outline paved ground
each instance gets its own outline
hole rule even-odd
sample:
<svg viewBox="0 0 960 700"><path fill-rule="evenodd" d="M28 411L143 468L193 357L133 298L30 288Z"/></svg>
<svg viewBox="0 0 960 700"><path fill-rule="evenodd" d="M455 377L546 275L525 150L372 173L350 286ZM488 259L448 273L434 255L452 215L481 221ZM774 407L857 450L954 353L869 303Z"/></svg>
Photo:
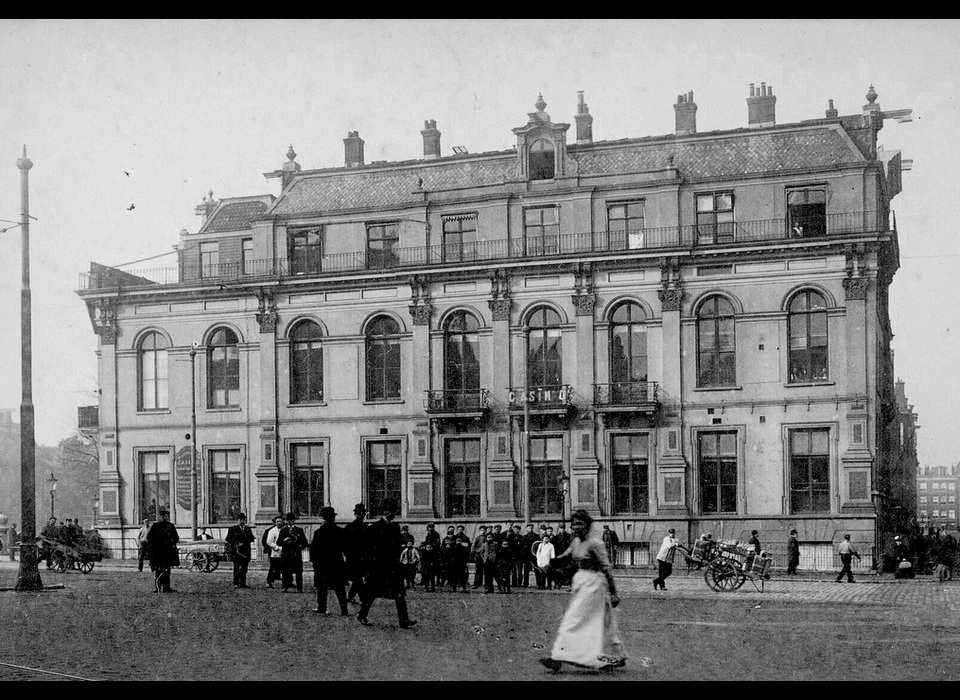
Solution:
<svg viewBox="0 0 960 700"><path fill-rule="evenodd" d="M151 680L237 679L244 680L421 679L588 680L823 680L960 680L956 651L960 636L960 582L937 583L929 577L899 582L888 576L862 576L857 584L835 583L832 576L809 575L769 581L761 594L748 583L736 592L716 593L708 588L699 574L678 573L669 579L667 592L652 591L653 571L617 571L623 602L618 612L623 639L631 658L625 671L599 675L583 673L546 674L536 659L547 654L569 594L526 590L509 596L411 591L409 605L421 624L412 630L399 630L390 601L377 601L371 614L372 627L362 628L353 618L321 617L310 612L314 602L309 573L303 596L264 587L265 572L251 571L251 591L233 590L227 570L206 574L174 570L175 595L151 594L152 575L123 563L103 562L89 574L41 572L45 585L64 587L33 595L0 590L0 680L85 678ZM0 561L0 589L14 585L18 564Z"/></svg>

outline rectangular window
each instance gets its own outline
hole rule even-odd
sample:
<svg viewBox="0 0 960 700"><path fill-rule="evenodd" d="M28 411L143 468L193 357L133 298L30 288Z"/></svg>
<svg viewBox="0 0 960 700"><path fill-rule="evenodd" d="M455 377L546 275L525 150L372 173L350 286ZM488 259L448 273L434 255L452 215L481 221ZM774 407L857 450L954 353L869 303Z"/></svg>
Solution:
<svg viewBox="0 0 960 700"><path fill-rule="evenodd" d="M446 517L450 518L471 515L480 515L480 488L481 478L480 455L480 440L475 438L455 439L446 441L445 479L446 493Z"/></svg>
<svg viewBox="0 0 960 700"><path fill-rule="evenodd" d="M734 198L732 192L716 193L700 194L696 196L698 242L702 244L725 243L734 241Z"/></svg>
<svg viewBox="0 0 960 700"><path fill-rule="evenodd" d="M289 234L289 248L288 252L291 274L296 275L302 275L320 272L322 263L322 233L319 227L314 228L293 230Z"/></svg>
<svg viewBox="0 0 960 700"><path fill-rule="evenodd" d="M154 521L158 519L159 510L164 509L170 510L171 474L171 453L165 452L140 452L138 456L141 483L140 494L140 508L141 518L148 518Z"/></svg>
<svg viewBox="0 0 960 700"><path fill-rule="evenodd" d="M928 503L928 500L926 496L921 496L919 499L920 504L922 504L924 505Z"/></svg>
<svg viewBox="0 0 960 700"><path fill-rule="evenodd" d="M923 491L927 490L928 485L924 482L922 482L921 484L920 482L919 488L922 492Z"/></svg>
<svg viewBox="0 0 960 700"><path fill-rule="evenodd" d="M379 517L382 512L382 504L384 500L390 498L395 500L399 506L401 502L401 441L372 441L367 443L366 455L367 461L367 493L368 511L371 517Z"/></svg>
<svg viewBox="0 0 960 700"><path fill-rule="evenodd" d="M241 240L241 262L242 274L249 275L256 273L253 255L253 238L247 238Z"/></svg>
<svg viewBox="0 0 960 700"><path fill-rule="evenodd" d="M645 434L626 434L612 436L612 468L614 513L619 514L635 513L644 514L649 512L649 436Z"/></svg>
<svg viewBox="0 0 960 700"><path fill-rule="evenodd" d="M562 438L558 436L530 438L529 499L532 514L538 516L559 515L563 513L563 494L560 480L563 475Z"/></svg>
<svg viewBox="0 0 960 700"><path fill-rule="evenodd" d="M608 205L608 229L610 237L610 248L615 250L643 248L644 244L644 202L642 201L613 203Z"/></svg>
<svg viewBox="0 0 960 700"><path fill-rule="evenodd" d="M956 491L956 483L954 482L949 482L948 485L948 490L954 491L955 489Z"/></svg>
<svg viewBox="0 0 960 700"><path fill-rule="evenodd" d="M216 242L206 242L200 244L200 277L205 278L210 278L219 276L219 244Z"/></svg>
<svg viewBox="0 0 960 700"><path fill-rule="evenodd" d="M208 455L211 474L211 500L210 523L223 523L235 521L242 510L241 505L241 483L240 450L209 450Z"/></svg>
<svg viewBox="0 0 960 700"><path fill-rule="evenodd" d="M829 429L799 429L790 431L791 509L791 513L797 514L810 513L826 513L830 511L829 446Z"/></svg>
<svg viewBox="0 0 960 700"><path fill-rule="evenodd" d="M547 255L559 253L559 210L556 206L543 207L529 208L524 211L524 224L525 254L530 255Z"/></svg>
<svg viewBox="0 0 960 700"><path fill-rule="evenodd" d="M791 189L787 193L788 223L791 237L810 237L823 236L827 234L826 219L826 190L822 188Z"/></svg>
<svg viewBox="0 0 960 700"><path fill-rule="evenodd" d="M443 217L443 249L442 253L444 262L457 262L467 260L475 260L477 256L477 218L474 214Z"/></svg>
<svg viewBox="0 0 960 700"><path fill-rule="evenodd" d="M324 442L314 442L310 443L299 443L291 445L290 458L291 475L293 486L293 500L294 512L302 516L320 517L322 509L325 505L324 485L325 471L326 448Z"/></svg>
<svg viewBox="0 0 960 700"><path fill-rule="evenodd" d="M733 431L725 432L702 432L698 434L698 454L700 493L700 513L737 513L738 463L737 433Z"/></svg>
<svg viewBox="0 0 960 700"><path fill-rule="evenodd" d="M399 241L399 223L368 224L367 229L367 269L381 269L394 267L400 262L396 251Z"/></svg>
<svg viewBox="0 0 960 700"><path fill-rule="evenodd" d="M932 498L932 503L935 504L939 504L940 501L938 496L934 495Z"/></svg>

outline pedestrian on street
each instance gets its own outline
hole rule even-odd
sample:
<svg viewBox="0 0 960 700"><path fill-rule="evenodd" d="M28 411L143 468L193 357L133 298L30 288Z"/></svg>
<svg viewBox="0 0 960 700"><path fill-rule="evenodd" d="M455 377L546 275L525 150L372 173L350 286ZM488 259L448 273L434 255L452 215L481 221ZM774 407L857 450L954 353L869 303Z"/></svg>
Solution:
<svg viewBox="0 0 960 700"><path fill-rule="evenodd" d="M176 528L170 521L170 514L168 510L160 510L160 520L152 525L147 536L147 541L150 565L155 575L155 588L157 593L167 593L176 592L171 587L171 568L181 565L177 545L179 538Z"/></svg>
<svg viewBox="0 0 960 700"><path fill-rule="evenodd" d="M137 535L138 551L138 571L142 573L144 559L148 559L147 536L150 530L151 524L151 520L145 517L141 528Z"/></svg>
<svg viewBox="0 0 960 700"><path fill-rule="evenodd" d="M281 550L281 572L282 592L285 592L293 587L295 578L298 593L303 593L303 560L302 551L310 546L303 529L296 525L296 515L291 512L286 514L285 519L286 523L279 538L279 542Z"/></svg>
<svg viewBox="0 0 960 700"><path fill-rule="evenodd" d="M366 626L371 624L368 620L368 614L373 602L377 598L392 598L395 602L400 628L411 628L417 621L409 618L402 575L399 566L399 556L402 540L399 526L393 521L400 510L394 498L387 498L382 501L380 508L382 514L381 518L367 529L365 541L364 558L366 566L366 578L364 587L360 595L361 605L357 618L359 622Z"/></svg>
<svg viewBox="0 0 960 700"><path fill-rule="evenodd" d="M522 570L522 580L520 586L527 589L531 571L535 569L536 563L534 548L540 541L540 537L534 530L533 524L527 524L527 531L523 536L521 542Z"/></svg>
<svg viewBox="0 0 960 700"><path fill-rule="evenodd" d="M347 524L344 529L344 537L345 541L344 554L346 566L346 575L351 584L348 594L348 601L354 604L358 603L357 597L363 586L363 543L365 530L367 526L365 521L366 509L364 503L357 503L354 508L354 520Z"/></svg>
<svg viewBox="0 0 960 700"><path fill-rule="evenodd" d="M550 572L550 564L555 555L555 550L551 542L548 534L544 530L541 541L536 546L534 555L536 563L535 576L537 588L541 590L553 588L552 579L552 575Z"/></svg>
<svg viewBox="0 0 960 700"><path fill-rule="evenodd" d="M761 551L761 546L760 542L758 538L758 530L752 530L750 539L748 541L748 545L753 547L755 555L760 555Z"/></svg>
<svg viewBox="0 0 960 700"><path fill-rule="evenodd" d="M457 542L456 567L458 580L463 592L467 592L467 585L469 580L468 565L470 554L471 543L470 539L465 533L465 525L457 525L455 538Z"/></svg>
<svg viewBox="0 0 960 700"><path fill-rule="evenodd" d="M790 575L796 575L799 563L800 551L799 547L798 534L797 530L792 529L789 534L787 546L787 551L788 561L786 574Z"/></svg>
<svg viewBox="0 0 960 700"><path fill-rule="evenodd" d="M485 542L480 551L479 558L483 574L485 593L494 593L494 582L497 577L497 560L499 553L499 544L495 539L494 533L488 529Z"/></svg>
<svg viewBox="0 0 960 700"><path fill-rule="evenodd" d="M17 525L15 522L11 527L9 534L9 550L8 555L11 562L16 560L15 554L20 545L20 535L17 530Z"/></svg>
<svg viewBox="0 0 960 700"><path fill-rule="evenodd" d="M241 512L238 516L238 523L229 528L225 540L232 554L233 564L233 584L235 588L250 588L247 584L247 573L252 554L251 544L256 540L252 530L246 523L246 515Z"/></svg>
<svg viewBox="0 0 960 700"><path fill-rule="evenodd" d="M317 607L313 609L314 613L327 615L328 589L333 590L339 604L341 616L349 616L344 581L346 567L344 559L344 550L346 543L346 531L336 525L336 513L332 507L327 506L322 509L321 514L324 522L314 533L310 546L310 560L313 566L317 596Z"/></svg>
<svg viewBox="0 0 960 700"><path fill-rule="evenodd" d="M481 586L484 580L483 569L483 561L481 553L485 546L486 540L487 526L481 524L478 529L478 533L472 544L471 550L471 554L475 567L474 578L472 588L475 589Z"/></svg>
<svg viewBox="0 0 960 700"><path fill-rule="evenodd" d="M627 658L620 638L615 610L619 603L614 580L601 537L587 511L579 510L572 515L570 523L574 538L565 556L571 557L577 569L573 579L571 598L561 623L550 657L541 659L541 663L555 673L560 671L564 662L580 667L606 670L623 667Z"/></svg>
<svg viewBox="0 0 960 700"><path fill-rule="evenodd" d="M616 568L617 552L617 548L619 544L619 538L615 531L611 530L609 525L604 525L603 527L602 538L611 566Z"/></svg>
<svg viewBox="0 0 960 700"><path fill-rule="evenodd" d="M413 542L408 541L405 546L400 555L400 562L406 589L415 588L415 580L417 571L420 566L421 560L419 552L414 546Z"/></svg>
<svg viewBox="0 0 960 700"><path fill-rule="evenodd" d="M658 575L653 581L653 585L654 589L666 590L665 581L672 573L674 557L676 548L680 543L675 537L675 528L670 528L662 543L657 555Z"/></svg>
<svg viewBox="0 0 960 700"><path fill-rule="evenodd" d="M848 534L844 534L844 539L840 544L838 548L838 554L841 560L842 568L835 581L840 583L845 574L848 582L853 583L854 581L851 568L852 559L855 555L859 562L862 558L850 541L852 537Z"/></svg>
<svg viewBox="0 0 960 700"><path fill-rule="evenodd" d="M266 583L268 587L273 588L273 582L282 578L281 561L282 552L279 541L280 536L283 529L283 518L279 515L273 518L273 526L267 529L262 538L261 544L268 557L269 567Z"/></svg>

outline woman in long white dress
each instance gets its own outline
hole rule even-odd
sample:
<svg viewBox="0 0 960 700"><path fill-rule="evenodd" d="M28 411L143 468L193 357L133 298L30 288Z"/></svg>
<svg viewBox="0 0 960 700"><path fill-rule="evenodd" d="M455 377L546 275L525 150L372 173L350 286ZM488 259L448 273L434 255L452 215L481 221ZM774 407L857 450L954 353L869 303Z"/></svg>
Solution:
<svg viewBox="0 0 960 700"><path fill-rule="evenodd" d="M602 538L593 526L592 516L580 509L571 517L571 528L574 538L569 548L557 558L570 558L578 570L573 578L570 601L561 623L550 657L541 659L541 663L554 672L559 672L565 662L579 667L603 670L622 667L627 659L620 637L614 608L620 605Z"/></svg>

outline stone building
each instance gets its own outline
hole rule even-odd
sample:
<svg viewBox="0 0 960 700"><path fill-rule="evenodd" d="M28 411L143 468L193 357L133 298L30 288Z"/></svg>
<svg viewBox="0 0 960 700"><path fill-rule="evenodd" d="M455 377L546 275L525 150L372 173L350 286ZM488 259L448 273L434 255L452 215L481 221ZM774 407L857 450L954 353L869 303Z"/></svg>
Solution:
<svg viewBox="0 0 960 700"><path fill-rule="evenodd" d="M312 525L327 504L347 519L355 502L365 502L373 515L387 496L402 502L402 519L418 532L430 521L464 523L471 532L482 522L557 522L573 509L584 508L618 531L627 562L643 563L670 526L688 540L708 530L717 538L746 538L753 528L776 550L796 527L811 559L832 558L832 544L848 531L866 554L878 543L896 414L887 291L899 263L896 225L890 206L910 162L876 145L885 118L909 119L909 110L882 111L872 86L861 111L841 117L831 104L824 117L777 125L773 89L750 86L747 127L700 133L693 92L677 97L675 134L594 142L592 117L581 92L573 126L553 121L541 96L506 151L443 154L437 122L424 122L422 160L365 163L363 138L348 133L343 167L302 170L291 147L281 168L265 176L280 183L280 194L203 200L199 232L181 232L175 269L127 272L92 264L80 291L100 340L101 531L108 537L133 536L140 519L166 503L179 527L191 520L191 405L196 406L199 524L221 530L242 509L260 524L289 509Z"/></svg>
<svg viewBox="0 0 960 700"><path fill-rule="evenodd" d="M916 479L917 497L917 519L922 532L945 531L957 532L959 523L957 502L958 486L960 482L960 466L956 465L930 467L926 466L920 469Z"/></svg>

